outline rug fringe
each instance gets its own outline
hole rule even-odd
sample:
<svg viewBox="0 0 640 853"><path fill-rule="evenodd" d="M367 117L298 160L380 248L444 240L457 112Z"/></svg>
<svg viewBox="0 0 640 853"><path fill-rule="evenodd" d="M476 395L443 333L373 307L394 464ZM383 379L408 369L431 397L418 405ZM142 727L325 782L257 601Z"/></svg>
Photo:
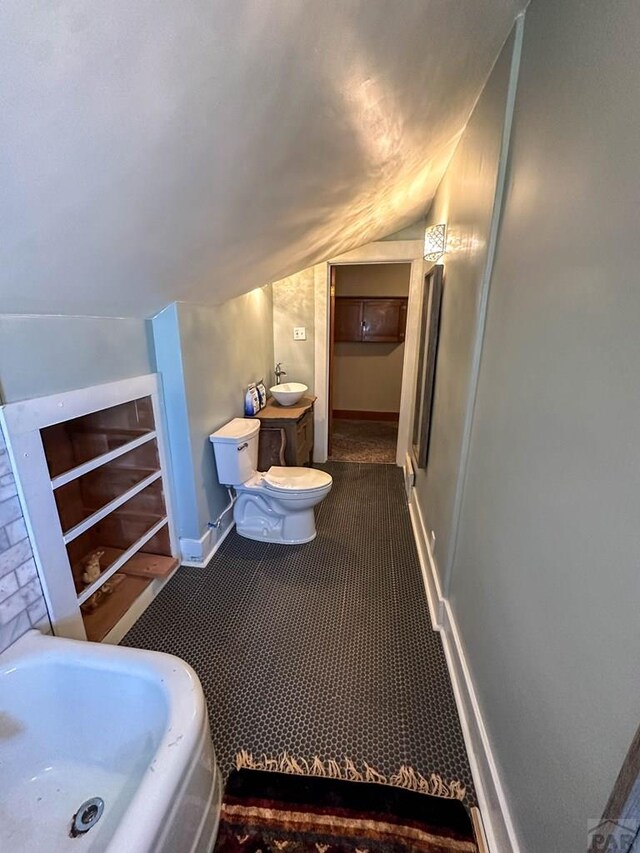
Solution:
<svg viewBox="0 0 640 853"><path fill-rule="evenodd" d="M310 761L300 757L293 756L286 751L275 757L269 757L265 754L257 757L247 750L241 750L236 755L236 768L272 771L300 775L317 776L354 781L373 782L385 784L439 797L463 800L466 793L465 787L460 781L454 780L446 782L437 774L433 773L427 778L410 766L402 765L397 772L388 777L364 762L362 772L351 758L345 757L341 763L335 759L323 760L317 755Z"/></svg>

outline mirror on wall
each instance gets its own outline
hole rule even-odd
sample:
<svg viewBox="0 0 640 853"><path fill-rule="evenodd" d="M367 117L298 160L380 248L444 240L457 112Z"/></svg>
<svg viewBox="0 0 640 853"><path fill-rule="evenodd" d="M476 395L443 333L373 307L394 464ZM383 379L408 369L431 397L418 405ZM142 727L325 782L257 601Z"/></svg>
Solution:
<svg viewBox="0 0 640 853"><path fill-rule="evenodd" d="M428 463L432 416L441 307L443 290L443 265L434 265L429 273L425 276L420 327L420 333L412 441L414 457L419 468L426 468Z"/></svg>

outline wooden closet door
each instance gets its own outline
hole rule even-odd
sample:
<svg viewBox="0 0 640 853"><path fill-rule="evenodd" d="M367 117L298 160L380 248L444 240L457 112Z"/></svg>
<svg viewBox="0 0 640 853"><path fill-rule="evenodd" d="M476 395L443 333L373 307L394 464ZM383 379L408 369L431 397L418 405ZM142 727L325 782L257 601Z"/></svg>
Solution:
<svg viewBox="0 0 640 853"><path fill-rule="evenodd" d="M363 301L363 333L362 340L370 342L397 342L404 339L404 329L406 321L406 307L403 312L403 301L399 299L373 299Z"/></svg>
<svg viewBox="0 0 640 853"><path fill-rule="evenodd" d="M335 335L334 340L339 342L354 341L362 341L363 319L363 303L361 299L357 298L340 297L335 300Z"/></svg>

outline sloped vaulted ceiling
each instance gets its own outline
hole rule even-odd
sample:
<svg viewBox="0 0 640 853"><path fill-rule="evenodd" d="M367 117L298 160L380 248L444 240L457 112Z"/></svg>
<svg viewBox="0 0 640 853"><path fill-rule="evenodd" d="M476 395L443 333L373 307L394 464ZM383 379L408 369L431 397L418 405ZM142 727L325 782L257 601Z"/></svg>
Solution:
<svg viewBox="0 0 640 853"><path fill-rule="evenodd" d="M484 81L522 3L515 0L89 0L5 0L0 6L0 170L0 312L149 316L175 299L215 303L398 229L420 216L426 209Z"/></svg>

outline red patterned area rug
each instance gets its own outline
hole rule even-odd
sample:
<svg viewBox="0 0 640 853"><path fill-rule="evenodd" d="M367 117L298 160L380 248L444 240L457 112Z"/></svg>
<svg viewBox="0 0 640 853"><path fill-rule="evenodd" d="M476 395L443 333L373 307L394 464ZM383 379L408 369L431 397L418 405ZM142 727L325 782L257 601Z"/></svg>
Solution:
<svg viewBox="0 0 640 853"><path fill-rule="evenodd" d="M419 793L390 785L249 769L242 769L231 772L226 786L215 853L409 853L477 853L472 823L468 812L461 800Z"/></svg>

